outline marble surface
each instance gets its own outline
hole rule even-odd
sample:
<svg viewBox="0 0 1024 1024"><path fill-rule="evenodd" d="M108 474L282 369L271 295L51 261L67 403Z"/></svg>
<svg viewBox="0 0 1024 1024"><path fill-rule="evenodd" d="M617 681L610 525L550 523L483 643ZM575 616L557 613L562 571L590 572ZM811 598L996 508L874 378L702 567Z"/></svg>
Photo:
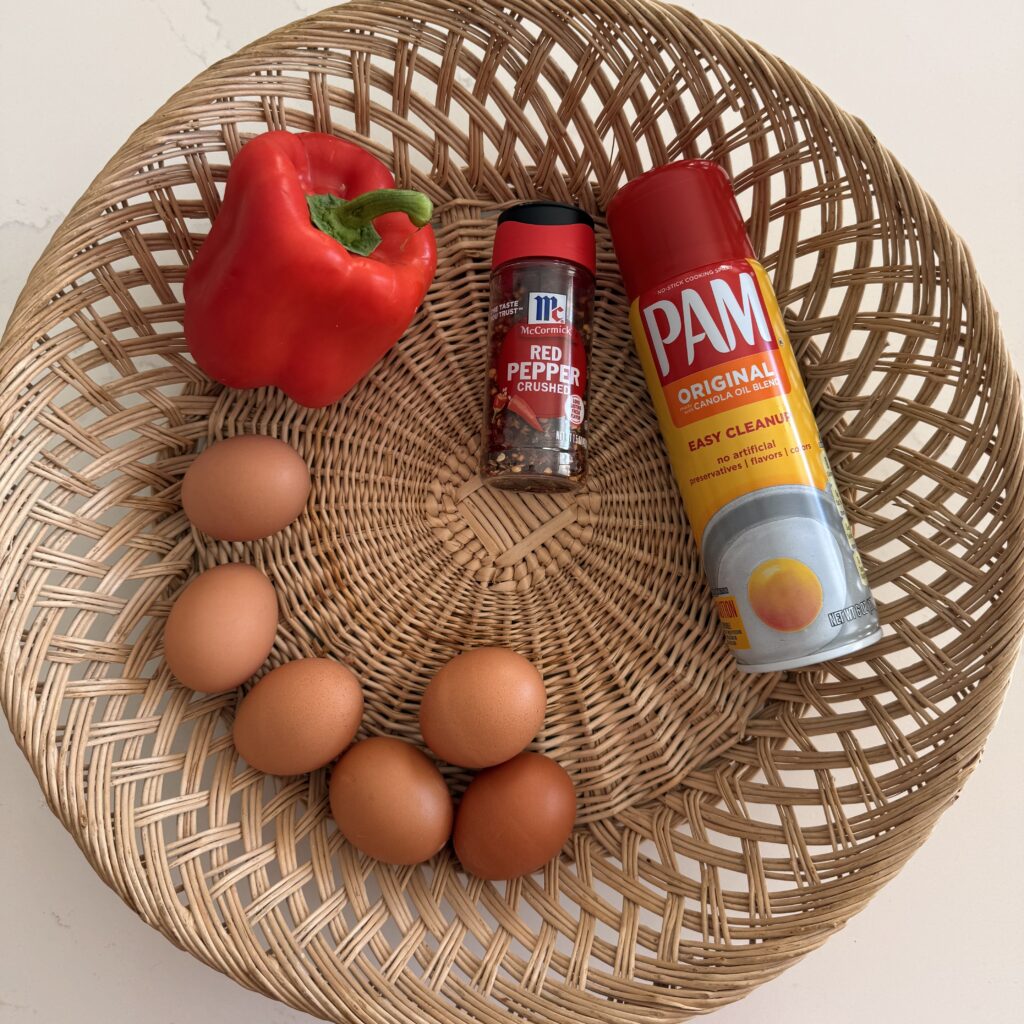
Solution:
<svg viewBox="0 0 1024 1024"><path fill-rule="evenodd" d="M930 192L969 245L999 311L1018 366L1024 365L1024 303L1016 266L1024 224L1020 168L1024 165L1019 40L1024 30L1024 7L988 0L970 9L949 0L801 2L797 0L693 0L695 12L728 25L784 58L869 124ZM816 953L744 1001L715 1014L716 1024L787 1020L787 1024L928 1021L941 1024L977 1019L993 1024L1015 1020L1023 998L1024 875L1018 867L1024 840L1024 790L1019 750L1024 742L1024 699L1017 679L979 770L922 851L858 918ZM322 6L305 0L110 0L85 4L68 0L0 0L0 82L5 130L0 159L0 323L5 322L27 273L70 206L129 132L175 90L210 63L276 26ZM103 885L43 802L38 786L6 729L0 729L0 871L4 880L0 940L0 1024L237 1024L299 1024L313 1019L246 991L178 950L139 920Z"/></svg>

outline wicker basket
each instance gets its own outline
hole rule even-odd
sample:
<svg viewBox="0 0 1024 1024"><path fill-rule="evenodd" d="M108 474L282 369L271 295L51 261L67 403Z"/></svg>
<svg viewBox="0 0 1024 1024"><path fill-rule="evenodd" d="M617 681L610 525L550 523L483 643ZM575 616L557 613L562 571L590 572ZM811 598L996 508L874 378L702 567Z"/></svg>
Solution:
<svg viewBox="0 0 1024 1024"><path fill-rule="evenodd" d="M10 724L52 806L98 872L142 917L180 946L248 986L329 1020L385 1022L676 1022L738 998L823 942L900 869L965 783L998 711L1022 631L1022 475L1020 398L991 306L962 245L921 190L866 129L775 57L680 10L629 0L359 1L286 27L204 72L133 134L68 216L29 279L3 340L2 699ZM785 676L741 676L721 642L628 332L625 303L601 213L617 186L648 167L685 155L726 164L782 303L887 626L885 641L861 656ZM538 661L550 687L549 719L536 745L570 769L581 796L581 821L562 858L537 875L503 886L466 877L449 852L418 868L383 868L345 845L328 817L325 772L279 781L240 764L229 739L236 694L202 698L175 685L161 659L162 624L173 595L196 568L234 559L255 562L274 579L284 611L272 662L328 652L350 663L366 685L366 731L418 739L415 710L424 681L457 649L507 643ZM217 211L229 161L248 137L269 128L329 131L365 142L436 202L441 267L422 312L405 339L343 403L306 411L274 392L229 392L210 384L188 359L181 331L183 275ZM536 195L582 203L600 222L590 486L581 496L519 496L482 489L476 471L489 249L497 209ZM273 434L297 446L313 468L309 513L282 535L255 544L212 544L191 531L178 506L179 482L200 441L247 431Z"/></svg>

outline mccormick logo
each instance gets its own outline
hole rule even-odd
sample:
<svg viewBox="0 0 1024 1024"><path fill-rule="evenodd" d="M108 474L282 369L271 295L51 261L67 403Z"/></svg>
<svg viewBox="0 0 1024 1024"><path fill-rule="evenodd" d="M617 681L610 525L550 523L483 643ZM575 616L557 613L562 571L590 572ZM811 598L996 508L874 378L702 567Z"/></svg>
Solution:
<svg viewBox="0 0 1024 1024"><path fill-rule="evenodd" d="M528 299L528 324L564 324L567 320L567 295L557 293L544 293L530 292Z"/></svg>
<svg viewBox="0 0 1024 1024"><path fill-rule="evenodd" d="M695 275L689 275L642 295L637 306L673 422L680 427L725 410L790 391L768 309L750 264L746 261L733 261Z"/></svg>

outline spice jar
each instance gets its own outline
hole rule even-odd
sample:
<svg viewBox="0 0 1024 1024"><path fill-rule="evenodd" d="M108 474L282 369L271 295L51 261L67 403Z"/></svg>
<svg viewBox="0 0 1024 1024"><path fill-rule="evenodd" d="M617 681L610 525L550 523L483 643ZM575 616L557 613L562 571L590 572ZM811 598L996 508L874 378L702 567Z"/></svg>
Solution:
<svg viewBox="0 0 1024 1024"><path fill-rule="evenodd" d="M575 489L585 476L587 457L588 369L590 355L594 293L595 241L593 221L585 211L570 205L543 201L523 203L504 211L498 219L492 260L488 379L482 471L485 481L498 488L537 491L562 491Z"/></svg>

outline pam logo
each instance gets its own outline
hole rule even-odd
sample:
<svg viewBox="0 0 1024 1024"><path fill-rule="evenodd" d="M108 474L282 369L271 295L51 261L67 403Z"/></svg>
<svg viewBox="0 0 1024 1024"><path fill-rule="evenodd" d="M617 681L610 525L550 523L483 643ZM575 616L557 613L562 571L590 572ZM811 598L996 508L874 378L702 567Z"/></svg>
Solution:
<svg viewBox="0 0 1024 1024"><path fill-rule="evenodd" d="M778 347L764 300L749 264L743 261L721 265L713 276L682 278L667 297L654 298L654 292L641 296L640 309L661 382L666 383L754 353L772 350Z"/></svg>
<svg viewBox="0 0 1024 1024"><path fill-rule="evenodd" d="M557 293L544 293L530 292L529 296L528 309L528 324L558 324L567 322L567 295Z"/></svg>

